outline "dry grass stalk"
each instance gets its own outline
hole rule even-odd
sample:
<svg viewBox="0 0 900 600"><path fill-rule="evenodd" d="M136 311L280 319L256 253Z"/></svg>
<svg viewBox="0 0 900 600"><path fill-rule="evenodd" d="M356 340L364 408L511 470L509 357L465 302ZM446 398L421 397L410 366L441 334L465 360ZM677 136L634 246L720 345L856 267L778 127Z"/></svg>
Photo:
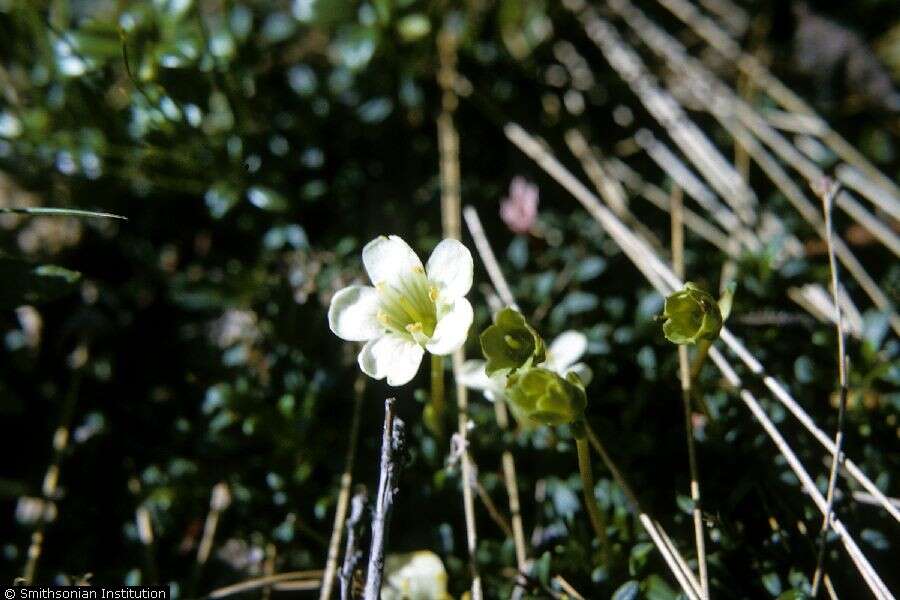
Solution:
<svg viewBox="0 0 900 600"><path fill-rule="evenodd" d="M54 434L52 441L52 458L44 477L42 484L42 498L46 506L53 505L57 498L59 483L61 463L69 444L71 424L77 402L81 373L76 371L73 375L73 382L67 394L61 411L60 422ZM47 510L43 510L32 534L22 578L29 585L33 583L39 560L42 553L44 538L44 530L47 524Z"/></svg>
<svg viewBox="0 0 900 600"><path fill-rule="evenodd" d="M807 222L811 224L824 240L824 224L817 210L791 178L753 136L757 136L779 152L780 156L805 170L813 182L822 178L821 171L798 151L749 106L696 60L688 55L683 45L647 18L626 0L616 0L610 4L645 44L666 60L670 67L688 77L692 88L702 90L698 95L707 98L719 98L707 103L711 112L737 143L741 144L785 195ZM900 336L900 317L895 312L891 302L852 254L844 242L838 238L835 242L835 250L838 257L880 310L890 310L892 327ZM743 122L743 127L735 121L735 116Z"/></svg>
<svg viewBox="0 0 900 600"><path fill-rule="evenodd" d="M507 138L569 191L607 231L657 290L664 295L683 286L683 282L613 214L601 204L599 200L537 141L515 123L508 123L504 128ZM728 381L740 391L740 396L784 456L800 480L802 488L811 496L818 509L824 513L825 501L789 445L785 441L750 391L742 387L740 379L718 350L712 347L710 356ZM893 598L842 523L834 518L831 526L839 537L857 569L878 598ZM786 397L796 406L796 403L774 379L766 374L762 366L724 326L720 334L721 338L757 376L762 377L765 385L787 406ZM833 444L801 409L809 423L807 429L818 431L825 439L824 445ZM852 463L845 459L844 466L849 470ZM834 445L830 449L834 454Z"/></svg>
<svg viewBox="0 0 900 600"><path fill-rule="evenodd" d="M560 575L555 575L554 580L559 586L568 596L574 600L586 600L583 596Z"/></svg>
<svg viewBox="0 0 900 600"><path fill-rule="evenodd" d="M891 203L900 203L900 188L889 178L882 173L861 153L828 125L807 103L770 73L768 69L756 58L743 52L739 45L724 31L710 19L703 15L689 0L656 0L663 6L681 20L712 47L727 59L735 63L738 69L784 108L788 111L806 116L818 122L823 141L845 161L858 169L877 186L882 188L882 193L875 198L891 198Z"/></svg>
<svg viewBox="0 0 900 600"><path fill-rule="evenodd" d="M324 572L320 570L308 570L306 571L297 571L265 576L257 578L220 588L212 591L205 597L211 600L216 600L240 593L261 588L278 583L300 581L309 582L314 581L317 588L319 584L319 579Z"/></svg>
<svg viewBox="0 0 900 600"><path fill-rule="evenodd" d="M757 202L756 196L739 174L672 96L658 86L656 80L649 72L638 55L625 44L616 30L592 9L585 9L579 15L588 36L598 47L611 65L628 85L651 115L664 127L671 138L718 193L731 207L744 223L753 224L756 220L754 208Z"/></svg>
<svg viewBox="0 0 900 600"><path fill-rule="evenodd" d="M874 204L881 208L895 219L900 221L900 199L889 195L884 195L882 188L875 184L870 180L860 171L854 167L845 163L836 166L835 173L842 184L854 190Z"/></svg>
<svg viewBox="0 0 900 600"><path fill-rule="evenodd" d="M452 24L445 24L438 36L438 54L440 62L438 74L438 82L442 90L442 109L437 120L440 160L441 212L444 236L461 240L461 215L459 149L459 139L453 120L453 115L458 103L454 86L457 79L456 67L458 38ZM461 347L452 355L452 366L455 382L458 411L458 432L462 448L461 465L463 500L465 517L467 546L473 579L471 589L473 600L483 600L482 584L476 561L477 539L473 494L470 483L473 473L467 445L468 418L467 389L460 382L459 376L464 360L464 351Z"/></svg>
<svg viewBox="0 0 900 600"><path fill-rule="evenodd" d="M618 158L612 158L602 163L607 173L619 180L633 193L641 195L652 204L666 213L670 212L670 202L669 195L659 187L643 180L641 176ZM730 256L736 256L737 254L727 235L703 217L687 208L684 208L684 223L687 228L700 237L713 245L724 253Z"/></svg>
<svg viewBox="0 0 900 600"><path fill-rule="evenodd" d="M812 583L812 596L816 598L822 576L828 532L830 525L837 479L839 473L842 453L843 431L848 393L847 360L842 312L840 308L840 284L833 246L832 203L840 188L840 183L832 183L830 189L821 190L825 224L832 292L834 300L836 329L838 345L839 403L838 423L834 441L836 451L833 458L829 476L826 498L826 506L821 531L819 553Z"/></svg>
<svg viewBox="0 0 900 600"><path fill-rule="evenodd" d="M629 209L625 191L616 179L609 177L600 162L592 151L582 133L574 128L566 131L565 140L572 154L580 161L582 168L608 207L630 226L646 241L656 248L662 248L662 243L652 230L641 222Z"/></svg>
<svg viewBox="0 0 900 600"><path fill-rule="evenodd" d="M365 385L365 377L359 374L354 385L354 403L347 450L345 456L345 467L341 479L332 532L329 543L325 569L322 578L322 584L319 596L320 600L328 600L332 594L340 550L340 544L343 534L343 530L349 504L353 470L354 465Z"/></svg>

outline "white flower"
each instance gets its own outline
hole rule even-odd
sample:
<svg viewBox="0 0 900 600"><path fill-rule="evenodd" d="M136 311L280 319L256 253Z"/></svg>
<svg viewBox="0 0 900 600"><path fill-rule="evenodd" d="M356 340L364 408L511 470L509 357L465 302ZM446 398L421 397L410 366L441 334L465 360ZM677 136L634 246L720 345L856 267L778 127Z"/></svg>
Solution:
<svg viewBox="0 0 900 600"><path fill-rule="evenodd" d="M363 372L376 379L386 379L389 385L400 386L410 381L416 373L426 350L434 355L449 355L465 342L473 317L472 307L464 296L472 286L473 264L471 253L461 242L447 238L437 245L424 268L418 256L399 236L378 237L365 246L362 253L364 266L374 287L354 285L341 290L333 297L328 314L329 326L335 334L345 340L366 342L358 356L358 363Z"/></svg>
<svg viewBox="0 0 900 600"><path fill-rule="evenodd" d="M538 366L552 370L563 376L571 372L576 373L586 387L592 378L592 372L586 364L576 362L585 354L587 347L587 338L580 332L570 330L564 332L554 339L547 351L545 361ZM468 360L464 364L460 374L460 382L467 387L481 391L485 398L491 401L499 399L505 399L505 374L499 373L491 378L485 373L485 360Z"/></svg>
<svg viewBox="0 0 900 600"><path fill-rule="evenodd" d="M447 592L447 572L440 558L431 551L417 551L406 554L399 554L387 555L385 563L385 584L381 592L381 600L451 600Z"/></svg>

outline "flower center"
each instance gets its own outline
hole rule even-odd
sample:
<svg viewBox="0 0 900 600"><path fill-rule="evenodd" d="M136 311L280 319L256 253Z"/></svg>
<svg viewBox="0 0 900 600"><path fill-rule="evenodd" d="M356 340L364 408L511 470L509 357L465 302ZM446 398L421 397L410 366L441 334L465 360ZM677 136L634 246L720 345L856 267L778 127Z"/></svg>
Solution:
<svg viewBox="0 0 900 600"><path fill-rule="evenodd" d="M422 269L418 268L390 284L384 282L376 286L381 302L378 318L380 323L389 331L410 339L423 346L431 339L437 322L437 289L431 285Z"/></svg>

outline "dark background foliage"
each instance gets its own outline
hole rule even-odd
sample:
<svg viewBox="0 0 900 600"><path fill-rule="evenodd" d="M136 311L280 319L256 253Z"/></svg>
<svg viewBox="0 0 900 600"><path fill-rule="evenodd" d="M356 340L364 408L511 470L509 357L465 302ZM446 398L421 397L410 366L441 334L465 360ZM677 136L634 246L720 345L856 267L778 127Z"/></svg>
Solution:
<svg viewBox="0 0 900 600"><path fill-rule="evenodd" d="M82 275L67 293L4 305L5 350L1 364L0 570L7 582L21 574L34 525L22 515L20 497L40 497L57 427L71 427L70 446L62 453L55 518L47 524L37 581L64 581L90 572L97 583L171 581L185 597L258 574L267 547L275 548L277 571L322 567L347 440L357 370L353 349L329 332L324 313L335 290L363 277L358 251L380 233L399 233L425 255L440 238L435 31L446 21L461 27L460 69L476 91L458 110L464 202L477 207L525 313L548 340L565 329L582 329L590 339L589 419L620 462L651 514L658 515L687 552L691 547L687 470L674 353L654 319L663 303L587 213L504 139L497 120L510 119L543 136L570 166L561 133L574 122L610 155L640 126L659 131L567 11L551 2L476 2L457 8L404 0L309 2L206 0L0 2L0 201L6 206L51 206L110 211L129 221L2 215L5 282L12 296L35 282L21 278L20 259L63 266ZM756 422L709 368L702 381L719 419L703 427L699 458L711 541L711 575L718 598L767 597L802 588L816 560L811 534L821 519ZM599 471L598 496L612 515L619 560L609 574L597 568L568 432L536 431L500 436L489 404L472 395L472 449L483 485L501 508L507 505L499 469L502 448L515 449L528 536L538 524L544 533L531 542L537 580L560 572L589 598L605 597L633 578L649 598L674 597L667 569L627 513L622 493ZM739 262L737 300L731 327L829 432L834 429L834 329L807 316L784 294L789 285L828 281L827 261L813 233L754 168L751 181L761 200L807 245L803 256L778 262L779 241ZM411 385L395 391L376 381L366 385L356 477L374 486L384 396L397 393L399 411L410 426L410 463L403 474L390 550L432 549L444 558L455 597L468 583L458 468L446 464L448 441L435 439L420 422L428 375L421 372ZM829 25L800 18L780 1L746 5L754 21L746 43L891 177L897 178L898 113L882 88L867 89L842 59L828 64L796 31ZM898 344L877 312L865 313L866 336L849 344L853 370L847 449L884 491L898 496ZM878 48L889 69L900 67L895 0L816 3L814 9L859 33L844 53ZM874 507L843 501L839 510L890 586L896 588L897 524ZM568 40L586 57L596 80L577 118L546 110L564 91L544 83L560 40ZM479 557L489 598L509 596L514 548L479 506ZM541 196L538 236L513 236L497 217L498 203L516 173L537 183ZM222 517L211 562L198 574L193 560L214 484L226 481L234 498ZM820 449L778 404L765 405L822 486L828 470ZM900 268L885 248L862 240L853 249L894 301L900 302ZM716 289L723 258L689 234L686 264L693 280ZM861 583L835 544L831 572L843 597L865 597ZM150 510L155 541L149 562L138 539L134 513L140 505ZM663 240L669 239L666 216L635 199L635 211ZM488 278L478 265L472 297L479 331L490 317L481 289ZM625 159L652 182L665 183L650 159L636 154ZM633 125L615 125L611 111L624 104L634 111ZM674 32L678 24L650 1L641 6ZM730 153L730 143L706 116L696 119ZM850 237L854 227L840 215L836 229ZM525 31L525 51L512 38ZM466 352L479 354L473 335ZM547 494L535 500L536 481Z"/></svg>

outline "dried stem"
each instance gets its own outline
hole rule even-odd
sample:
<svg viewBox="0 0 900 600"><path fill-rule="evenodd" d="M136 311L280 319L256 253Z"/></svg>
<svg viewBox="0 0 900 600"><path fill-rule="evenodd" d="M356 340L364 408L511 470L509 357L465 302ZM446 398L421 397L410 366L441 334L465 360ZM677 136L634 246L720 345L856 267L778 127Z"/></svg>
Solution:
<svg viewBox="0 0 900 600"><path fill-rule="evenodd" d="M611 555L605 514L600 508L594 492L595 485L591 466L590 447L586 437L577 437L576 446L579 472L581 477L584 501L594 533L601 547L601 561L608 569Z"/></svg>
<svg viewBox="0 0 900 600"><path fill-rule="evenodd" d="M319 596L320 600L329 600L333 588L345 520L350 498L350 492L360 424L365 385L365 376L359 375L356 380L354 387L354 403L348 444L345 456L345 466L340 483L340 489L337 501L333 526L331 537L329 542L328 553Z"/></svg>
<svg viewBox="0 0 900 600"><path fill-rule="evenodd" d="M439 61L438 82L442 90L441 111L437 119L438 141L440 156L441 210L444 237L461 239L461 202L459 154L459 137L452 118L459 102L454 87L457 77L456 67L458 38L453 23L444 23L437 40ZM467 390L460 382L459 376L464 360L464 350L460 348L452 354L452 361L458 410L458 433L462 447L461 465L463 485L462 490L466 529L467 547L472 575L471 591L473 600L482 600L483 596L481 579L477 565L477 534L473 495L470 483L473 471L467 448L468 415Z"/></svg>
<svg viewBox="0 0 900 600"><path fill-rule="evenodd" d="M691 394L692 380L687 345L678 345L678 352L685 430L689 461L690 477L690 492L692 503L692 512L702 594L704 598L709 599L709 589L700 492L699 471L694 440L691 404ZM684 279L685 272L684 257L684 238L682 214L682 196L675 187L671 196L671 238L673 268L677 277Z"/></svg>
<svg viewBox="0 0 900 600"><path fill-rule="evenodd" d="M385 416L382 443L379 483L371 530L371 541L363 600L380 600L384 566L385 548L394 501L397 493L397 480L400 468L400 455L404 446L405 427L403 421L395 416L394 409L395 398L388 398L385 402Z"/></svg>
<svg viewBox="0 0 900 600"><path fill-rule="evenodd" d="M495 290L506 305L516 307L516 303L485 234L477 212L472 206L466 206L462 211L468 229L473 238L478 254L488 273ZM501 457L505 485L508 497L517 563L517 568L521 573L527 570L527 554L523 523L521 515L515 463L512 453L506 448ZM506 404L502 401L495 401L494 405L496 421L501 431L509 431L509 422Z"/></svg>
<svg viewBox="0 0 900 600"><path fill-rule="evenodd" d="M361 487L352 498L350 506L350 514L346 523L347 534L344 557L339 576L341 587L341 600L353 600L354 594L355 573L359 564L363 557L363 551L359 548L362 528L362 520L368 500L368 495L365 488Z"/></svg>
<svg viewBox="0 0 900 600"><path fill-rule="evenodd" d="M847 360L843 327L843 320L839 297L840 281L833 246L832 203L840 188L840 184L835 182L826 190L822 190L822 197L829 265L831 274L831 284L835 305L835 317L838 348L839 399L837 428L834 441L836 451L833 457L828 483L825 508L820 536L817 563L812 582L812 598L817 596L823 572L828 532L830 525L837 479L840 471L845 416L848 391L847 372Z"/></svg>

